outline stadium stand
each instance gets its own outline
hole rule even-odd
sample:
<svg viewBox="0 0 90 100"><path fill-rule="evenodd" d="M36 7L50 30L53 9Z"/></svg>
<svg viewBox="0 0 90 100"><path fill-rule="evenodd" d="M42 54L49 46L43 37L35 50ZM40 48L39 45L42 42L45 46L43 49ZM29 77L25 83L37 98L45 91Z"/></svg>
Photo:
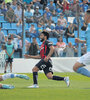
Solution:
<svg viewBox="0 0 90 100"><path fill-rule="evenodd" d="M4 13L0 14L0 27L2 27L2 30L5 36L7 36L9 34L16 34L21 35L22 31L22 25L21 23L18 27L16 22L10 23L5 20L5 15L2 14ZM71 14L73 13L70 12L69 16L65 16L65 15L62 8L59 9L61 9L59 13L57 13L54 15L52 15L52 19L49 19L53 22L51 23L57 25L57 22L60 17L60 14L63 14L65 19L66 19L67 23L66 29L68 27L70 23L76 24L77 23L73 23L73 21L75 17L74 15L73 18ZM25 29L26 31L29 30L30 26L31 28L31 24L35 24L34 25L37 31L38 23L42 24L43 27L41 27L45 30L46 25L48 25L48 22L44 22L44 14L43 16L45 9L46 6L47 7L46 5L45 7L44 6L42 10L40 7L39 12L40 12L42 17L41 16L41 20L37 23L32 22L34 23L25 23ZM31 7L31 11L32 9L34 13L35 10L35 6L37 5L38 6L40 6L39 3L35 3L35 5L34 4L32 5L33 4L27 5L33 0L23 0L24 3L26 3L25 8L25 10L27 10L27 6L30 6ZM53 37L49 37L51 38L49 39L53 44L55 46L57 42L57 38ZM80 33L80 37L84 39L85 39L85 31L81 31ZM75 38L70 38L68 39L70 43L71 41L74 46L75 44ZM39 37L37 38L36 39L40 47L41 43ZM78 37L78 31L76 30L74 31L75 37ZM26 41L27 39L31 44L32 40L30 37L26 37ZM70 7L72 3L73 6L73 0L68 0L69 4L70 2ZM67 45L66 39L63 35L63 40ZM53 3L53 4L55 8L56 10L57 8L57 4ZM79 4L81 5L82 2L82 0L79 0ZM81 15L83 18L82 13L84 12L81 12ZM49 5L50 4L48 0L48 4L47 5ZM47 13L47 16L49 16L48 14L50 13ZM72 11L71 8L70 11ZM87 4L89 4L88 2ZM82 6L79 6L81 7L82 7Z"/></svg>

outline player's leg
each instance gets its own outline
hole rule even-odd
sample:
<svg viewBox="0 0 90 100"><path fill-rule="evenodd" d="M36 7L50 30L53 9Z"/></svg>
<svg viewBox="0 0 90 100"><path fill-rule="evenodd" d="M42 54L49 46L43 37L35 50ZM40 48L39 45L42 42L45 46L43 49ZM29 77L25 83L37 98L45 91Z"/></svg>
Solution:
<svg viewBox="0 0 90 100"><path fill-rule="evenodd" d="M85 66L85 65L78 62L76 62L73 67L73 70L78 73L84 75L88 77L90 77L90 71L89 71L83 67Z"/></svg>
<svg viewBox="0 0 90 100"><path fill-rule="evenodd" d="M48 79L56 80L56 81L65 81L66 84L67 84L68 88L70 84L69 77L60 77L60 76L56 76L52 74L52 72L49 71L49 72L47 71L47 72L45 72ZM48 72L48 73L47 72Z"/></svg>
<svg viewBox="0 0 90 100"><path fill-rule="evenodd" d="M1 84L0 85L0 89L11 89L15 88L13 85Z"/></svg>
<svg viewBox="0 0 90 100"><path fill-rule="evenodd" d="M15 78L15 77L24 79L28 80L30 78L26 75L18 74L8 73L7 74L1 75L1 80L5 80L11 78Z"/></svg>
<svg viewBox="0 0 90 100"><path fill-rule="evenodd" d="M37 80L38 76L38 73L39 69L36 65L32 70L33 74L33 84L38 84Z"/></svg>
<svg viewBox="0 0 90 100"><path fill-rule="evenodd" d="M10 71L12 74L12 61L10 64Z"/></svg>
<svg viewBox="0 0 90 100"><path fill-rule="evenodd" d="M12 66L13 58L10 58L10 72L12 72Z"/></svg>
<svg viewBox="0 0 90 100"><path fill-rule="evenodd" d="M68 87L70 85L69 78L70 77L65 77L55 76L53 75L52 66L52 61L50 59L46 64L46 66L43 70L48 79L56 80L57 81L65 81Z"/></svg>
<svg viewBox="0 0 90 100"><path fill-rule="evenodd" d="M14 87L15 86L3 84L0 84L0 88L3 89L13 89ZM0 81L3 81L2 75L0 75Z"/></svg>
<svg viewBox="0 0 90 100"><path fill-rule="evenodd" d="M85 54L84 56L80 57L80 59L74 64L73 69L75 72L79 73L88 77L90 77L90 71L89 71L83 67L86 65L90 65L90 53Z"/></svg>
<svg viewBox="0 0 90 100"><path fill-rule="evenodd" d="M6 73L6 70L8 65L8 61L6 61L4 73Z"/></svg>
<svg viewBox="0 0 90 100"><path fill-rule="evenodd" d="M28 88L39 88L37 78L38 80L38 71L43 69L42 68L42 67L44 63L44 60L42 58L35 66L32 70L33 74L33 85L32 86L28 86Z"/></svg>
<svg viewBox="0 0 90 100"><path fill-rule="evenodd" d="M32 70L33 74L33 85L32 86L28 86L28 88L39 88L38 83L38 73L39 69L36 65Z"/></svg>
<svg viewBox="0 0 90 100"><path fill-rule="evenodd" d="M73 69L76 73L78 69L79 68L85 66L85 65L78 62L76 62L73 67Z"/></svg>
<svg viewBox="0 0 90 100"><path fill-rule="evenodd" d="M64 77L56 76L52 76L54 75L50 72L46 74L47 78L50 79L60 81L64 81Z"/></svg>

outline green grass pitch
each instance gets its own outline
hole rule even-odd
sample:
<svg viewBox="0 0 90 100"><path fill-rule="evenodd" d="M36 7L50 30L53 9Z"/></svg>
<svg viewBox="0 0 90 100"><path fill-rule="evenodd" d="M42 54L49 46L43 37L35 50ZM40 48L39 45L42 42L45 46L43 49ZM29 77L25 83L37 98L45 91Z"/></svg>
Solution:
<svg viewBox="0 0 90 100"><path fill-rule="evenodd" d="M90 100L90 78L80 75L76 73L54 73L55 75L64 76L69 76L70 78L70 87L67 87L65 83L65 82L58 81L48 80L43 73L39 73L38 80L38 81L40 88L34 89L30 89L26 88L27 86L32 85L32 74L28 74L26 75L30 76L30 80L18 79L19 78L10 79L6 80L0 83L6 84L10 84L15 86L15 89L10 90L6 89L0 89L0 100Z"/></svg>

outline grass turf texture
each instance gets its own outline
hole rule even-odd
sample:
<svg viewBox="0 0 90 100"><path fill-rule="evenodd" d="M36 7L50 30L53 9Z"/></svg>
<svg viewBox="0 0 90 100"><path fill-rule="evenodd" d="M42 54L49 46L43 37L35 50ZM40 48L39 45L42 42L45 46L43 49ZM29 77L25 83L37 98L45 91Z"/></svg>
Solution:
<svg viewBox="0 0 90 100"><path fill-rule="evenodd" d="M39 73L38 81L39 83L40 88L34 89L30 89L26 88L27 86L32 85L32 74L28 74L26 75L30 76L30 80L18 79L19 78L10 79L6 80L0 83L7 84L11 84L15 86L15 89L10 90L6 89L0 89L0 100L90 100L90 78L74 73L55 73L55 75L64 76L69 76L70 78L70 87L68 88L64 82L58 81L48 80L43 73Z"/></svg>

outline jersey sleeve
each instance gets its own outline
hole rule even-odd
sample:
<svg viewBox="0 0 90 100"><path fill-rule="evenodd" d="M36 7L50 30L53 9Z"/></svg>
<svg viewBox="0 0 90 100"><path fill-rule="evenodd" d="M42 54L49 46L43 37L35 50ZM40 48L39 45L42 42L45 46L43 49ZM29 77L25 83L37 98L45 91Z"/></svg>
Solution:
<svg viewBox="0 0 90 100"><path fill-rule="evenodd" d="M53 46L53 43L49 41L46 41L47 48L48 47Z"/></svg>

